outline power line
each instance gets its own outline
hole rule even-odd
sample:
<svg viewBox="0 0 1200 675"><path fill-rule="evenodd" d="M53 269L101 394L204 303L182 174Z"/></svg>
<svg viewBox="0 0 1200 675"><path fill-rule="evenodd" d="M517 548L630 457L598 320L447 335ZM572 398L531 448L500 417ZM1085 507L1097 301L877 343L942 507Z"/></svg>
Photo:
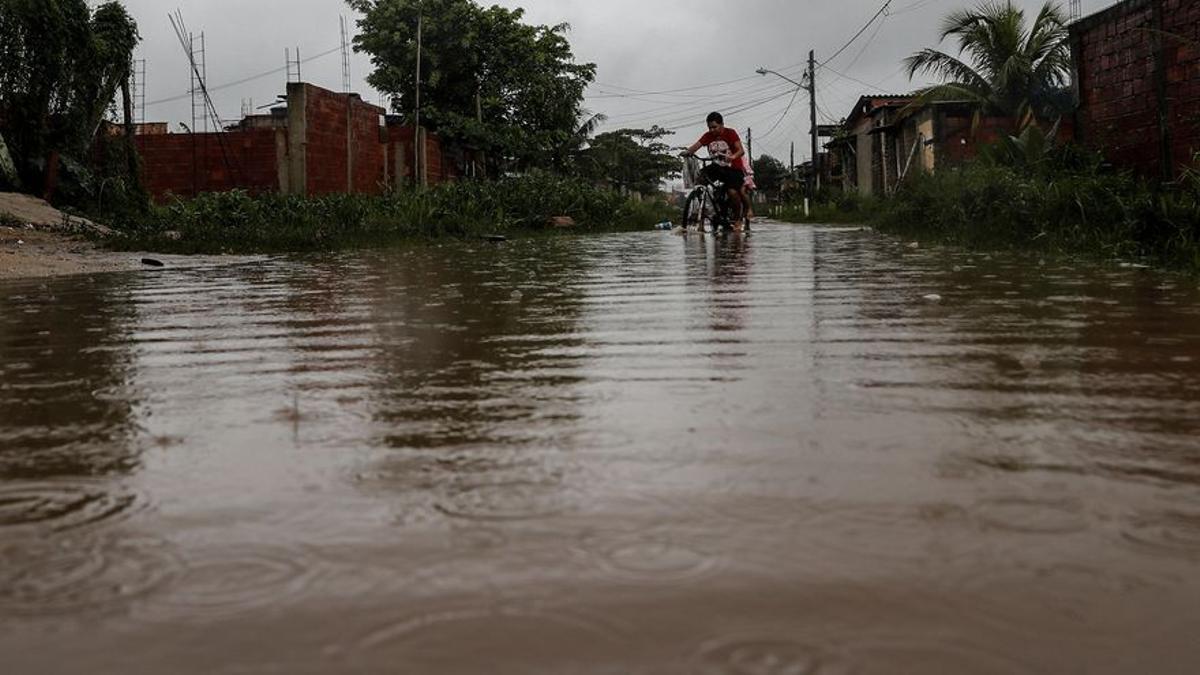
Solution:
<svg viewBox="0 0 1200 675"><path fill-rule="evenodd" d="M782 114L772 127L764 134L760 138L765 140L765 139L770 137L782 123L792 109L801 89L797 88L793 93L792 97L788 105L785 109Z"/></svg>
<svg viewBox="0 0 1200 675"><path fill-rule="evenodd" d="M281 67L266 71L238 80L207 88L210 93L227 89L268 77L284 72L288 67ZM188 93L148 102L147 107L183 100L192 96ZM302 63L307 63L339 52L343 49L339 46L332 49L304 59Z"/></svg>
<svg viewBox="0 0 1200 675"><path fill-rule="evenodd" d="M697 102L675 103L644 110L609 116L609 121L637 119L647 119L664 116L673 116L686 111L691 115L692 111L726 107L742 103L758 95L780 94L779 98L791 92L791 88L787 87L781 92L780 84L771 84L751 91L730 93L714 98L706 99L703 103Z"/></svg>
<svg viewBox="0 0 1200 675"><path fill-rule="evenodd" d="M873 25L876 20L887 11L893 0L886 0L880 8L862 28L848 41L830 57L817 65L824 66L831 62L843 53L847 49Z"/></svg>

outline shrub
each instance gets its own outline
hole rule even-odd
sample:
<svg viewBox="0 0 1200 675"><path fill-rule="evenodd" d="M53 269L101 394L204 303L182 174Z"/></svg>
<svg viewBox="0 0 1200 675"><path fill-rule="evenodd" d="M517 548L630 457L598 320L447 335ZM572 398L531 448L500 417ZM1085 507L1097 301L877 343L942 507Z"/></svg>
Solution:
<svg viewBox="0 0 1200 675"><path fill-rule="evenodd" d="M539 173L496 181L466 181L445 184L421 191L404 190L377 196L337 194L311 198L277 194L251 195L243 191L205 194L193 199L153 208L148 215L113 223L126 235L119 245L130 248L145 247L181 252L321 250L415 238L462 237L544 230L552 217L569 216L584 230L644 228L670 213L662 202L637 202L579 180Z"/></svg>

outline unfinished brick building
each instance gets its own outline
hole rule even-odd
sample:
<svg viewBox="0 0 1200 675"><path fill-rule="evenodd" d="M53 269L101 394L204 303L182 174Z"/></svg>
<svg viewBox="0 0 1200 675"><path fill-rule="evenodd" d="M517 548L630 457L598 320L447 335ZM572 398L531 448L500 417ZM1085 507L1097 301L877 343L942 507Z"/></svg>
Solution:
<svg viewBox="0 0 1200 675"><path fill-rule="evenodd" d="M463 158L445 151L436 135L420 132L423 143L415 143L416 131L385 115L383 108L364 102L355 94L339 94L305 83L288 84L286 103L269 114L247 117L234 129L221 133L139 133L135 139L142 160L144 184L156 200L163 201L176 197L191 197L202 193L242 189L257 194L275 192L310 196L334 193L378 194L389 188L414 183L413 166L420 166L422 184L438 183L460 177ZM421 148L420 164L413 152Z"/></svg>
<svg viewBox="0 0 1200 675"><path fill-rule="evenodd" d="M1114 165L1151 177L1169 181L1200 152L1200 49L1200 2L1193 0L1126 0L1074 24L1070 29L1079 104L1076 120L1076 139L1103 152Z"/></svg>

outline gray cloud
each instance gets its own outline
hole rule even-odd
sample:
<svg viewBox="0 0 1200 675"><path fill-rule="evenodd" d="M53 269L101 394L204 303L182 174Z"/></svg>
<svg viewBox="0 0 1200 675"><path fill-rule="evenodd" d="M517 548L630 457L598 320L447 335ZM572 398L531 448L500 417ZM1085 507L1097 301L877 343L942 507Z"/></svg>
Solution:
<svg viewBox="0 0 1200 675"><path fill-rule="evenodd" d="M571 39L580 60L598 63L598 77L586 104L589 110L611 116L607 127L660 125L679 128L678 143L689 142L702 131L703 116L712 109L729 110L777 97L745 112L731 114L728 122L740 130L755 129L755 152L786 158L790 141L796 140L798 158L807 154L808 108L802 93L788 109L793 86L782 80L753 74L759 65L777 69L798 79L809 49L816 49L818 60L828 57L851 37L879 7L882 0L584 0L499 0L496 4L526 8L529 22L572 25ZM284 67L284 49L299 47L306 59L339 46L339 15L353 21L355 15L338 0L124 0L139 23L144 40L138 56L147 60L148 120L190 121L187 61L168 23L167 13L180 8L192 31L206 33L209 85L214 87ZM818 77L821 118L841 119L860 95L876 88L900 93L914 87L900 71L900 60L919 48L937 43L937 26L947 11L975 3L962 0L895 0L885 21L868 31L829 66L847 77L823 70ZM213 93L222 117L237 118L245 98L266 105L284 90L285 74L281 72ZM341 58L336 52L303 64L304 79L322 86L341 89ZM353 88L370 100L379 98L363 81L371 66L365 54L352 56ZM1083 0L1085 14L1113 4L1114 0ZM1041 0L1017 0L1031 13L1041 6Z"/></svg>

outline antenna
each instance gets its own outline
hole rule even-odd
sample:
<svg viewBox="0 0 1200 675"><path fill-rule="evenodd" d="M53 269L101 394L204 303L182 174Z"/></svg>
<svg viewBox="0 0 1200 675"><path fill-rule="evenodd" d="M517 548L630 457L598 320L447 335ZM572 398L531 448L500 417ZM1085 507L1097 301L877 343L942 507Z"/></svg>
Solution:
<svg viewBox="0 0 1200 675"><path fill-rule="evenodd" d="M190 79L190 89L192 112L192 131L209 132L209 120L207 103L205 99L206 67L206 45L204 32L200 33L199 40L193 33L187 32L186 37L182 37L184 30L181 22L180 27L180 35L191 66Z"/></svg>
<svg viewBox="0 0 1200 675"><path fill-rule="evenodd" d="M1076 21L1082 18L1082 0L1070 0L1069 5L1069 17L1071 21Z"/></svg>
<svg viewBox="0 0 1200 675"><path fill-rule="evenodd" d="M203 57L204 53L204 34L201 33L199 50L197 51L194 36L187 28L181 11L177 9L175 14L168 15L181 47L188 55L191 68L193 87L193 119L197 116L198 109L196 105L197 91L202 99L203 108L199 110L204 120L204 129L208 132L208 119L212 120L216 131L225 165L241 180L240 166L231 160L225 142L221 120L206 84L206 70ZM195 124L188 130L193 133L193 194L198 190L198 183L195 154Z"/></svg>
<svg viewBox="0 0 1200 675"><path fill-rule="evenodd" d="M253 115L255 111L254 103L252 98L248 99L242 99L241 114L243 119L244 119Z"/></svg>
<svg viewBox="0 0 1200 675"><path fill-rule="evenodd" d="M135 124L145 124L146 94L146 59L134 60L130 75L130 87L133 111L133 120Z"/></svg>
<svg viewBox="0 0 1200 675"><path fill-rule="evenodd" d="M285 53L287 76L287 83L302 82L301 68L302 62L300 48L296 46L295 51L295 59L292 58L291 50L285 48Z"/></svg>
<svg viewBox="0 0 1200 675"><path fill-rule="evenodd" d="M347 23L344 17L340 17L341 39L342 72L343 80L343 93L350 93L352 88L351 66L350 55L350 43L348 35Z"/></svg>

